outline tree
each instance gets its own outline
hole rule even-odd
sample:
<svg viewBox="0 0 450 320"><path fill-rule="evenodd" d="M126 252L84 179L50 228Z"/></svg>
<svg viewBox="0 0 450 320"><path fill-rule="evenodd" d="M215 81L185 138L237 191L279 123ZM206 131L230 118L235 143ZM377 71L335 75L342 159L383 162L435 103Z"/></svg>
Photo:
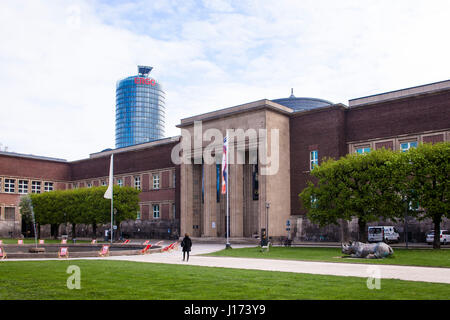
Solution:
<svg viewBox="0 0 450 320"><path fill-rule="evenodd" d="M402 177L399 171L395 169L394 163L399 154L385 149L381 149L365 154L349 154L337 160L329 159L313 169L311 175L316 179L316 183L310 182L300 195L303 205L307 209L310 220L322 226L329 224L338 224L339 218L349 221L354 218L358 219L360 241L367 241L367 223L378 220L381 218L394 220L403 215L403 204L401 196L397 191Z"/></svg>
<svg viewBox="0 0 450 320"><path fill-rule="evenodd" d="M416 212L419 219L429 218L433 221L434 227L434 239L433 248L440 248L440 226L443 217L450 218L450 205L449 201L450 197L449 179L450 173L450 143L427 144L420 145L416 148L411 149L402 155L402 168L405 173L406 177L404 185L405 192L412 201L418 203L423 210Z"/></svg>
<svg viewBox="0 0 450 320"><path fill-rule="evenodd" d="M73 237L75 238L76 224L90 224L94 226L110 222L110 200L103 197L107 187L94 187L69 190L62 190L47 192L40 194L31 194L31 198L34 209L36 222L42 225L46 224L57 225L67 222L72 224ZM114 207L117 211L115 219L118 224L127 219L136 219L136 213L139 209L139 196L140 190L130 187L114 187Z"/></svg>
<svg viewBox="0 0 450 320"><path fill-rule="evenodd" d="M120 226L121 222L130 219L136 219L137 212L139 211L139 196L140 190L136 189L132 187L125 187L113 186L114 208L117 210L115 216L115 222L118 227L117 234L120 234Z"/></svg>
<svg viewBox="0 0 450 320"><path fill-rule="evenodd" d="M20 197L20 203L19 203L21 218L22 216L22 225L25 225L26 231L26 235L24 236L28 236L28 227L32 225L33 221L32 213L31 208L31 198L27 195ZM29 230L31 235L31 231L33 230Z"/></svg>

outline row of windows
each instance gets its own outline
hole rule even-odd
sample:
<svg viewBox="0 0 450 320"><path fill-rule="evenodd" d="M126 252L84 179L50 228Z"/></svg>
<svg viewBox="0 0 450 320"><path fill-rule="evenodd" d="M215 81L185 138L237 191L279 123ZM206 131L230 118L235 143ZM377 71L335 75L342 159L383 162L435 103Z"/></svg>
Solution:
<svg viewBox="0 0 450 320"><path fill-rule="evenodd" d="M127 85L123 86L118 86L120 87L116 88L116 92L118 93L139 92L160 92L165 93L161 89L156 86L146 85Z"/></svg>
<svg viewBox="0 0 450 320"><path fill-rule="evenodd" d="M126 117L128 118L120 117L116 117L116 125L118 125L122 127L127 126L137 126L148 127L157 126L161 128L164 128L165 121L160 117L147 117L133 116L131 117Z"/></svg>
<svg viewBox="0 0 450 320"><path fill-rule="evenodd" d="M153 174L151 178L151 181L152 189L160 189L160 174ZM134 182L133 186L137 189L141 190L141 176L134 176ZM117 178L116 180L116 184L121 187L124 185L124 179L122 178ZM175 172L172 172L172 187L175 187L176 181L176 177ZM86 182L86 186L90 189L93 185L92 182ZM102 187L107 185L107 181L102 179L101 183ZM74 188L78 188L80 184L76 183L75 182L74 187Z"/></svg>
<svg viewBox="0 0 450 320"><path fill-rule="evenodd" d="M132 105L130 106L138 105L140 102L139 106L147 106L151 105L158 106L162 108L166 107L165 106L165 101L158 99L158 97L143 97L137 96L139 97L128 97L124 98L116 99L116 106L127 105Z"/></svg>
<svg viewBox="0 0 450 320"><path fill-rule="evenodd" d="M164 108L153 107L143 106L138 107L134 106L130 106L126 105L127 106L118 106L116 109L116 118L117 116L126 117L124 116L139 115L146 116L148 115L165 116L165 112Z"/></svg>
<svg viewBox="0 0 450 320"><path fill-rule="evenodd" d="M118 145L122 144L126 144L128 143L133 145L136 144L150 142L162 138L162 136L160 135L155 135L151 136L146 136L128 137L121 137L116 139L116 144Z"/></svg>
<svg viewBox="0 0 450 320"><path fill-rule="evenodd" d="M157 91L161 92L164 96L165 93L156 81L156 86L144 84L135 84L133 79L132 81L123 82L119 84L116 88L116 92L135 92L138 90L153 91Z"/></svg>
<svg viewBox="0 0 450 320"><path fill-rule="evenodd" d="M415 141L411 141L409 142L404 142L400 144L400 149L402 152L406 152L412 148L417 148L419 142ZM312 170L317 164L318 166L318 150L314 150L310 152L310 170ZM360 147L355 149L355 152L359 154L366 154L370 152L372 148L368 147Z"/></svg>
<svg viewBox="0 0 450 320"><path fill-rule="evenodd" d="M54 191L54 182L46 182L42 183L41 181L31 181L31 190L30 187L29 180L16 179L12 179L6 178L4 180L0 177L0 192L11 193L27 194L28 193L41 193L42 187L44 192ZM2 182L4 182L3 184L2 186Z"/></svg>
<svg viewBox="0 0 450 320"><path fill-rule="evenodd" d="M121 90L116 92L116 101L122 99L133 99L137 97L140 97L148 99L156 100L165 101L165 96L159 92L155 90L153 91L140 91L142 90L134 91L136 90L130 91Z"/></svg>
<svg viewBox="0 0 450 320"><path fill-rule="evenodd" d="M154 107L150 107L147 105L139 106L135 106L131 105L133 106L124 106L126 107L119 106L116 110L116 117L119 116L136 115L147 116L148 114L153 115L165 115L165 110L164 108Z"/></svg>
<svg viewBox="0 0 450 320"><path fill-rule="evenodd" d="M160 204L153 204L152 207L152 213L153 219L158 219L161 217L160 212ZM172 204L172 218L175 219L176 217L176 208L175 204ZM141 213L139 212L137 212L137 219L141 219Z"/></svg>
<svg viewBox="0 0 450 320"><path fill-rule="evenodd" d="M411 141L409 142L404 142L400 144L400 149L402 152L406 152L412 148L417 148L418 144L418 142L416 141ZM356 148L355 152L359 154L365 154L370 152L372 148L368 147L359 147L361 148Z"/></svg>
<svg viewBox="0 0 450 320"><path fill-rule="evenodd" d="M138 136L147 137L153 135L157 136L162 135L163 135L163 131L161 128L160 130L141 127L137 128L121 128L116 130L116 135L120 136L121 138L129 136L130 138L135 137L140 137Z"/></svg>
<svg viewBox="0 0 450 320"><path fill-rule="evenodd" d="M127 131L131 131L134 129L144 129L157 131L164 130L164 124L159 121L129 121L121 121L117 123L116 129L123 129L127 129Z"/></svg>
<svg viewBox="0 0 450 320"><path fill-rule="evenodd" d="M116 98L118 97L141 96L150 96L148 95L160 97L165 100L165 95L163 91L156 89L158 88L140 87L127 87L125 88L120 88L116 90Z"/></svg>

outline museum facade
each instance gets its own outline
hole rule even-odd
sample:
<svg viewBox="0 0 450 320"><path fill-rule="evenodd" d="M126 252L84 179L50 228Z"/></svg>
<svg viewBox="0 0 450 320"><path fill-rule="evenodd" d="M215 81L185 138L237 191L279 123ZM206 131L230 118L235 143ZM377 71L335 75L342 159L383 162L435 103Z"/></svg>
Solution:
<svg viewBox="0 0 450 320"><path fill-rule="evenodd" d="M226 236L228 211L230 238L254 238L265 228L272 238L288 236L302 240L313 240L322 235L331 240L339 240L340 232L358 232L353 221L337 227L319 228L309 222L298 196L310 179L310 170L325 158L338 158L348 153L363 153L382 148L405 151L421 143L450 141L450 80L349 100L348 105L336 104L320 99L290 97L285 99L256 101L183 119L179 122L180 136L92 154L86 159L70 162L62 160L4 152L0 152L0 236L21 233L19 205L20 196L27 193L42 192L54 190L107 185L110 155L114 152L115 184L141 188L140 209L136 221L126 222L129 232L138 237L158 228L180 235L188 233L195 237L221 238ZM217 137L229 136L230 132L242 134L228 144L228 152L233 151L234 159L228 166L228 197L220 191L223 180L221 168L223 141ZM410 232L419 237L431 228L431 223L411 221Z"/></svg>

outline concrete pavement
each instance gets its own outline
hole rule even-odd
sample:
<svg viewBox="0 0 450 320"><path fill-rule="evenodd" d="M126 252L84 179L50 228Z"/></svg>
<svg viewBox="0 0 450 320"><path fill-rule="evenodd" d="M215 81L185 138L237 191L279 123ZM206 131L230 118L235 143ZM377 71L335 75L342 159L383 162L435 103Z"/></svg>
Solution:
<svg viewBox="0 0 450 320"><path fill-rule="evenodd" d="M378 276L382 279L397 279L401 280L429 282L450 284L450 268L422 267L364 264L302 261L266 259L264 259L199 256L202 254L208 253L224 249L224 245L216 244L194 244L192 253L188 262L182 262L182 253L180 249L174 251L137 256L116 256L105 258L111 260L120 260L153 263L165 263L182 265L186 264L200 266L260 270L301 273L325 275L348 276L367 278L370 276ZM233 248L248 247L252 245L233 245Z"/></svg>
<svg viewBox="0 0 450 320"><path fill-rule="evenodd" d="M389 265L321 262L267 259L201 256L203 254L218 251L225 248L225 244L194 243L189 262L182 262L182 252L180 248L171 252L155 253L143 255L113 256L102 258L93 257L83 258L71 258L67 260L90 260L95 259L129 261L152 263L162 263L182 265L191 265L209 267L216 267L273 271L324 275L347 276L366 278L376 276L382 279L393 279L450 284L450 268L424 267L420 267ZM8 259L8 261L18 261L57 260L61 261L63 259ZM254 247L254 244L233 244L232 248Z"/></svg>

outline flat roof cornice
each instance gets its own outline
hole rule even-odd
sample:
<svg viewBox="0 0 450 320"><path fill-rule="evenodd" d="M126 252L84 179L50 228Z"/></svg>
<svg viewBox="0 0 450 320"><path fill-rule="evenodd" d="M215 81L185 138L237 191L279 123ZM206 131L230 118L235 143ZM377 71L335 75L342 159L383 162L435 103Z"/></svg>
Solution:
<svg viewBox="0 0 450 320"><path fill-rule="evenodd" d="M443 81L427 84L408 88L387 92L354 99L349 100L349 107L352 108L353 107L367 105L384 102L406 98L416 96L428 94L432 94L444 91L450 90L450 80Z"/></svg>
<svg viewBox="0 0 450 320"><path fill-rule="evenodd" d="M196 121L209 121L213 120L232 116L237 114L242 113L259 110L268 109L281 113L288 115L293 113L292 109L271 101L267 99L263 99L257 101L218 110L182 119L181 118L181 123L176 126L180 128L192 125Z"/></svg>
<svg viewBox="0 0 450 320"><path fill-rule="evenodd" d="M139 151L139 150L151 148L175 142L177 142L180 140L180 136L175 136L173 137L165 138L149 142L139 144L126 147L119 148L101 152L96 153L92 153L88 159L90 159L104 157L114 154L133 151ZM85 159L80 159L82 160L72 161L74 162L87 160Z"/></svg>
<svg viewBox="0 0 450 320"><path fill-rule="evenodd" d="M40 156L29 154L24 154L12 152L0 151L0 155L5 156L22 158L26 158L30 159L46 161L58 162L67 163L67 160L58 158L54 158L50 157Z"/></svg>

